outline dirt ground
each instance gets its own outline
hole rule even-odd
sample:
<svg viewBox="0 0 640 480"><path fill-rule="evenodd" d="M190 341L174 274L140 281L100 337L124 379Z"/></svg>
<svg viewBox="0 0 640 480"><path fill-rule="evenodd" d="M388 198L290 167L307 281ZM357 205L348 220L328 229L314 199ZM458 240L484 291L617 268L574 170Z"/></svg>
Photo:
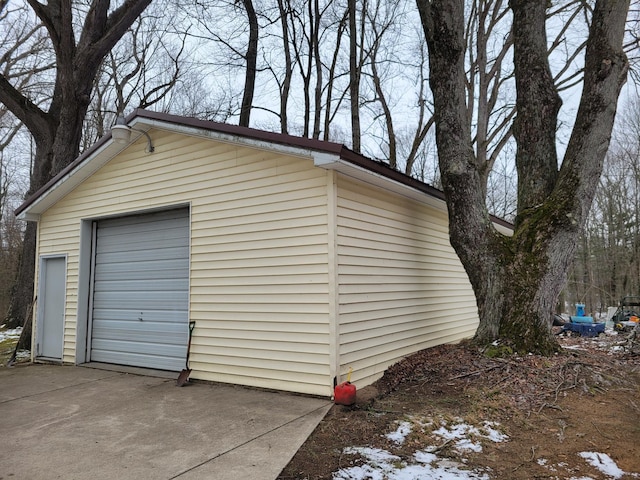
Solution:
<svg viewBox="0 0 640 480"><path fill-rule="evenodd" d="M550 358L531 355L490 358L469 344L445 345L420 352L391 367L375 385L359 392L357 404L353 407L335 406L281 474L279 479L330 479L339 469L364 463L363 459L344 452L347 447L371 447L390 450L404 460L424 445L436 445L437 456L463 464L465 469L483 474L492 479L623 479L640 478L640 356L631 354L622 347L624 338L620 335L601 335L596 338L569 337L559 336L564 351ZM450 442L434 436L434 427L453 420L479 426L487 421L498 423L497 429L509 436L505 442L482 442L482 452L459 452ZM582 451L608 455L624 473L610 474L593 466L579 455ZM426 426L411 432L400 447L385 435L397 429L399 423L408 419Z"/></svg>

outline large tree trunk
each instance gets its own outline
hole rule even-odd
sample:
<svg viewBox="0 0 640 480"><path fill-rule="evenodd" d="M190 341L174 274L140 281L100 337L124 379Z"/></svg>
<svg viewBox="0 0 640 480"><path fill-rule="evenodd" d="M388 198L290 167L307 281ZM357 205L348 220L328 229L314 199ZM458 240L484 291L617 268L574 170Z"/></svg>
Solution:
<svg viewBox="0 0 640 480"><path fill-rule="evenodd" d="M35 262L36 230L38 225L34 222L28 222L25 230L18 274L12 292L11 301L7 315L6 320L9 327L14 328L18 326L22 326L24 330L21 335L17 348L21 350L30 350L32 333L31 322L27 315L31 311L30 307L33 297Z"/></svg>
<svg viewBox="0 0 640 480"><path fill-rule="evenodd" d="M430 55L430 84L433 91L439 164L449 212L451 242L466 269L476 296L480 320L475 339L478 343L487 344L499 339L516 350L547 354L557 350L557 343L551 333L551 316L561 290L597 185L612 129L618 95L626 77L627 61L621 48L629 0L598 0L594 10L587 48L583 94L572 136L559 173L555 151L555 131L559 100L549 71L545 28L546 0L511 0L514 21L514 57L517 92L517 119L513 130L518 146L516 157L518 172L518 213L513 237L502 236L493 227L485 205L484 184L474 155L465 104L465 87L464 0L417 0Z"/></svg>

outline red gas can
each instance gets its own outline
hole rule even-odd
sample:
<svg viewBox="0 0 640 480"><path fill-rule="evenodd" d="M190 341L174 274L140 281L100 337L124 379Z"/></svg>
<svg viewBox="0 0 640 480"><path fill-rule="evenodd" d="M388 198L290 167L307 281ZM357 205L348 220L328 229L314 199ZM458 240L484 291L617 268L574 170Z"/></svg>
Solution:
<svg viewBox="0 0 640 480"><path fill-rule="evenodd" d="M347 377L347 381L342 383L338 385L334 388L334 403L336 404L349 406L355 404L356 400L356 386L350 382L352 370L350 367Z"/></svg>
<svg viewBox="0 0 640 480"><path fill-rule="evenodd" d="M334 392L334 403L336 404L349 406L355 404L356 400L356 386L348 381L340 384L335 387Z"/></svg>

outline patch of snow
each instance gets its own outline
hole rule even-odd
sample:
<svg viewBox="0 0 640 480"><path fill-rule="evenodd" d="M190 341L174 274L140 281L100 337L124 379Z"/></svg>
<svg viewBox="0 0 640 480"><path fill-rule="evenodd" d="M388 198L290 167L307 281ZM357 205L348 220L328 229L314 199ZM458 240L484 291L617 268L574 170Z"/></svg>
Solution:
<svg viewBox="0 0 640 480"><path fill-rule="evenodd" d="M343 454L354 455L359 455L364 463L340 469L332 475L333 480L417 480L421 479L438 480L489 480L488 475L476 470L466 470L464 464L450 460L441 458L437 456L438 447L434 446L415 452L411 458L401 457L385 450L368 447L350 447L343 450ZM486 438L496 442L506 441L509 437L494 429L499 424L492 422L484 422L480 428L466 424L462 419L457 418L454 425L448 426L446 422L441 421L441 427L433 433L447 440L455 440L457 449L478 452L482 452L482 446L468 438L469 436ZM401 445L415 426L433 426L434 422L430 419L410 418L410 421L400 422L398 429L394 432L387 434L386 438L390 439L397 445Z"/></svg>
<svg viewBox="0 0 640 480"><path fill-rule="evenodd" d="M591 465L605 474L615 479L619 479L625 474L610 457L606 454L594 452L581 452L577 454L585 459Z"/></svg>
<svg viewBox="0 0 640 480"><path fill-rule="evenodd" d="M438 456L434 454L426 451L418 451L414 453L414 457L417 462L422 463L429 464L434 462L438 460Z"/></svg>
<svg viewBox="0 0 640 480"><path fill-rule="evenodd" d="M366 447L349 447L344 449L343 453L348 454L355 454L360 455L366 458L369 462L374 463L385 463L400 460L400 457L389 452L385 450L381 449Z"/></svg>
<svg viewBox="0 0 640 480"><path fill-rule="evenodd" d="M30 350L18 350L17 355L16 353L16 358L20 360L26 359L30 359L31 358L31 354Z"/></svg>
<svg viewBox="0 0 640 480"><path fill-rule="evenodd" d="M334 473L332 478L335 480L383 480L384 478L383 473L368 465L358 466L342 469L335 473Z"/></svg>
<svg viewBox="0 0 640 480"><path fill-rule="evenodd" d="M508 440L508 435L504 434L493 428L499 425L495 422L491 422L485 421L483 428L487 433L483 436L496 443L504 442Z"/></svg>
<svg viewBox="0 0 640 480"><path fill-rule="evenodd" d="M476 428L466 424L460 423L449 428L443 426L437 430L433 430L433 434L437 435L447 440L453 440L458 439L465 438L468 433L480 433Z"/></svg>
<svg viewBox="0 0 640 480"><path fill-rule="evenodd" d="M22 331L22 327L18 327L15 329L9 329L1 331L0 332L0 341L4 341L6 339L17 339L19 338Z"/></svg>
<svg viewBox="0 0 640 480"><path fill-rule="evenodd" d="M398 429L394 432L387 434L386 438L392 441L398 445L402 445L405 441L407 436L411 433L412 429L412 423L406 422L400 422Z"/></svg>
<svg viewBox="0 0 640 480"><path fill-rule="evenodd" d="M447 440L456 440L455 445L458 450L469 450L477 452L483 451L481 445L473 442L467 438L468 436L483 437L497 443L508 440L508 436L500 432L493 428L496 424L492 422L484 422L482 429L463 423L459 423L450 427L443 426L437 430L431 432Z"/></svg>
<svg viewBox="0 0 640 480"><path fill-rule="evenodd" d="M548 465L548 460L543 458L538 458L537 461L538 465L545 467L548 470L552 472L557 472L557 470L553 465L549 464Z"/></svg>
<svg viewBox="0 0 640 480"><path fill-rule="evenodd" d="M456 442L456 449L461 450L473 451L477 453L483 452L482 446L478 443L473 442L468 439L461 439Z"/></svg>
<svg viewBox="0 0 640 480"><path fill-rule="evenodd" d="M333 474L333 480L411 480L422 479L445 480L490 480L487 475L461 469L461 465L454 462L440 460L433 454L426 452L416 452L413 458L421 464L408 464L401 462L399 457L383 450L368 448L357 448L353 447L345 449L343 453L359 454L366 459L367 463L361 466L350 467L341 469Z"/></svg>

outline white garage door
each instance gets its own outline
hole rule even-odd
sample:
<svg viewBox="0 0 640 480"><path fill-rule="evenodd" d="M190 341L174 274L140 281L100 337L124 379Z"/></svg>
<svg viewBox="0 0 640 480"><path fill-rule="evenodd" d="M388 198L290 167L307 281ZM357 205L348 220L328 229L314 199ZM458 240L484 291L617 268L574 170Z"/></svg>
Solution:
<svg viewBox="0 0 640 480"><path fill-rule="evenodd" d="M184 369L188 335L189 218L187 208L158 213L132 216L101 221L97 223L92 325L91 361L111 363L177 371Z"/></svg>

